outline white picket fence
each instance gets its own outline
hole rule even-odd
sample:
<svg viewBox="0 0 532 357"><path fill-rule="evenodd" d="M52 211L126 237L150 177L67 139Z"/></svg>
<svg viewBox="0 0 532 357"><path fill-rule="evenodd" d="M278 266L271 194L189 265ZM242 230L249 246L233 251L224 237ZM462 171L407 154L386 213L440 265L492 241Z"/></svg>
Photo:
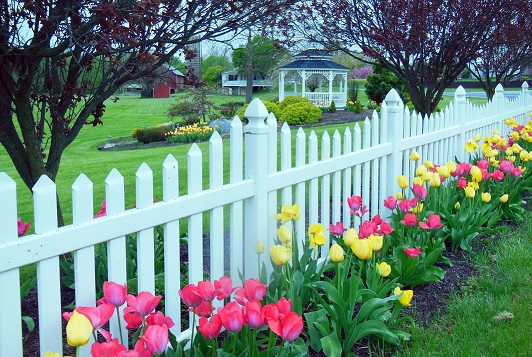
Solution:
<svg viewBox="0 0 532 357"><path fill-rule="evenodd" d="M59 256L73 251L75 262L76 305L95 306L95 244L107 243L109 280L121 283L126 281L126 258L125 235L137 232L138 290L154 292L154 227L164 225L165 304L167 313L177 325L171 330L182 340L190 335L189 326L181 326L181 304L177 293L181 276L180 265L179 220L188 219L189 282L194 283L204 279L203 250L210 249L210 277L214 280L224 275L224 260L230 259L230 275L237 285L239 270L247 277L257 277L258 268L255 244L261 240L266 246L266 253L276 237L277 222L272 218L282 204L299 203L303 216L297 223L297 241L300 246L306 237L306 222L322 222L325 227L340 220L349 226L350 218L346 198L354 194L362 196L370 211L370 217L378 213L385 214L383 200L397 191L396 177L402 174L412 177L416 164L407 159L411 151L417 150L423 159L442 164L455 157L461 160L466 157L463 148L467 139L480 132L488 136L495 128L504 132L503 120L512 117L525 124L532 109L532 101L525 81L520 97L509 101L504 98L504 90L500 85L493 100L484 106L471 105L466 99L463 88L457 88L452 105L426 119L405 109L395 89L389 92L379 114L331 135L325 132L320 140L313 131L308 137L300 128L293 143L290 128L285 124L278 134L276 118L257 100L252 102L245 113L250 123L243 128L240 120L233 120L229 142L230 148L230 183L223 184L223 142L217 132L212 136L209 146L209 189L202 190L202 151L193 143L188 153L188 195L179 196L178 162L170 154L163 164L163 201L153 203L153 171L143 163L136 173L136 209L124 210L124 178L116 169L112 170L105 181L107 209L106 217L94 219L93 183L83 174L72 184L73 224L58 228L56 214L56 186L44 175L33 188L35 234L17 238L17 202L15 182L4 173L0 173L0 287L2 294L0 309L0 356L23 356L19 268L36 262L38 291L40 350L41 356L47 351L62 352L61 304ZM210 212L209 247L203 247L203 212ZM230 257L224 257L224 238L230 238ZM118 337L118 326L113 316L110 328L113 335ZM268 253L259 257L269 267ZM229 226L224 226L224 214L230 216ZM83 348L82 355L89 356L89 348ZM295 143L295 167L291 154ZM321 250L325 257L328 249Z"/></svg>

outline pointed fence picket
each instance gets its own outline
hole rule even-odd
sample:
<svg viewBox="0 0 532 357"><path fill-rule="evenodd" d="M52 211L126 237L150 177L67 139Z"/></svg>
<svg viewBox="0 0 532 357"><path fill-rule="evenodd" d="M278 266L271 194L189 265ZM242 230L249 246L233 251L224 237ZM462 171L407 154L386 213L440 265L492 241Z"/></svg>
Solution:
<svg viewBox="0 0 532 357"><path fill-rule="evenodd" d="M379 214L387 216L383 200L398 191L396 177L402 174L413 177L417 165L427 160L443 165L450 159L464 160L468 155L463 149L466 140L479 133L489 135L495 130L504 131L504 120L510 117L523 124L528 121L532 106L528 85L524 82L520 97L507 101L502 87L498 86L493 100L482 106L474 106L467 102L463 88L459 87L451 104L441 112L425 118L406 109L395 89L388 93L380 113L332 135L326 132L319 138L314 131L307 136L300 127L295 134L285 122L279 133L275 117L257 99L249 105L245 114L249 121L245 128L236 116L230 128L229 182L224 184L223 150L224 140L215 132L209 142L209 182L203 185L203 153L195 143L188 152L187 195L179 196L178 161L170 154L162 164L163 201L154 202L152 169L143 163L136 172L136 209L125 209L124 177L114 168L105 179L106 216L94 219L93 183L83 174L72 185L73 224L57 228L55 184L44 175L34 187L35 234L21 238L16 235L16 183L4 173L0 173L0 257L0 284L3 302L0 306L0 356L19 356L23 355L19 267L37 262L40 346L41 356L47 351L62 352L60 269L59 260L63 254L73 252L76 306L96 306L95 260L106 252L108 279L121 284L127 283L127 266L126 235L136 240L138 290L155 292L154 249L154 229L163 225L165 311L177 325L170 330L181 340L190 337L190 326L181 326L182 306L177 292L181 287L183 262L187 264L189 283L195 284L206 278L212 281L228 273L236 286L242 283L239 277L256 277L263 262L268 273L272 271L268 251L274 245L278 223L272 218L283 206L299 203L302 215L296 226L295 244L301 248L308 243L306 228L308 223L322 222L326 229L326 239L321 258L326 259L330 243L329 224L340 222L358 229L360 221L352 218L346 199L352 195L361 196L369 211L365 218ZM181 261L181 236L188 238L188 257L186 262ZM109 331L115 336L119 335L117 319L112 318ZM266 253L256 257L255 248L259 241L265 245ZM421 160L415 163L408 158L413 149L420 154ZM180 220L188 221L188 231L180 232ZM89 356L89 348L84 346L80 355ZM209 270L203 258L208 251ZM96 249L102 242L107 249ZM207 224L204 213L211 217ZM122 319L122 334L126 333Z"/></svg>

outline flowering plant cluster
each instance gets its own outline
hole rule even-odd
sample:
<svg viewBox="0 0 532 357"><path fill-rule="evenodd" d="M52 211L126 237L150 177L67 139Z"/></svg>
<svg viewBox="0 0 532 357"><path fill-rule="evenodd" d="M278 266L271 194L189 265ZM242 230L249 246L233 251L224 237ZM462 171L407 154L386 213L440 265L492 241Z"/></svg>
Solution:
<svg viewBox="0 0 532 357"><path fill-rule="evenodd" d="M208 140L212 135L215 130L218 130L218 127L214 128L210 127L207 123L196 123L189 125L176 127L175 129L165 134L166 141L174 143L188 143Z"/></svg>

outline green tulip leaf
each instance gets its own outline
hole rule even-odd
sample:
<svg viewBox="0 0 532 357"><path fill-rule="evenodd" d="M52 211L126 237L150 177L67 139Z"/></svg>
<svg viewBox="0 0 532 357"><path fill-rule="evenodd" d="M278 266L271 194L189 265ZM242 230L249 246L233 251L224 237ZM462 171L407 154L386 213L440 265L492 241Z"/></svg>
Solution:
<svg viewBox="0 0 532 357"><path fill-rule="evenodd" d="M340 342L336 334L334 333L333 333L328 336L322 337L321 342L323 349L324 354L328 357L341 357L342 355L342 347Z"/></svg>

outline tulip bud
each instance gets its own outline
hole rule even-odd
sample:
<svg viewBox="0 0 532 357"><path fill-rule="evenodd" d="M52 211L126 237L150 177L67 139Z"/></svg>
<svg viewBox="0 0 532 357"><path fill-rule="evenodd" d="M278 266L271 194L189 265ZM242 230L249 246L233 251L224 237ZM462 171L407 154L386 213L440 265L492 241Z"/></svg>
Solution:
<svg viewBox="0 0 532 357"><path fill-rule="evenodd" d="M369 239L365 238L366 239L359 239L355 240L355 242L351 247L352 250L355 255L360 259L365 260L369 260L371 257L373 252L372 247L372 245Z"/></svg>
<svg viewBox="0 0 532 357"><path fill-rule="evenodd" d="M377 264L377 270L382 277L388 277L391 272L391 266L385 262L381 262L378 266Z"/></svg>
<svg viewBox="0 0 532 357"><path fill-rule="evenodd" d="M74 310L74 311L67 324L66 331L67 337L67 341L69 345L75 347L82 346L87 344L93 331L92 324L91 322L85 315L81 314Z"/></svg>
<svg viewBox="0 0 532 357"><path fill-rule="evenodd" d="M491 201L491 194L487 192L483 193L482 193L481 197L483 202L487 203Z"/></svg>
<svg viewBox="0 0 532 357"><path fill-rule="evenodd" d="M472 187L466 187L465 190L465 194L467 198L474 198L475 196L475 189Z"/></svg>
<svg viewBox="0 0 532 357"><path fill-rule="evenodd" d="M398 182L400 188L402 189L406 189L408 186L408 180L406 176L402 175L397 178L397 182Z"/></svg>
<svg viewBox="0 0 532 357"><path fill-rule="evenodd" d="M427 168L423 165L421 165L416 168L416 176L419 176L420 177L427 172Z"/></svg>
<svg viewBox="0 0 532 357"><path fill-rule="evenodd" d="M413 180L413 184L418 184L419 186L423 186L424 184L424 182L421 177L415 177ZM423 165L422 167L424 167Z"/></svg>
<svg viewBox="0 0 532 357"><path fill-rule="evenodd" d="M358 239L358 235L355 229L353 228L351 228L345 232L344 237L344 244L350 247L356 242L354 241Z"/></svg>
<svg viewBox="0 0 532 357"><path fill-rule="evenodd" d="M456 202L455 206L453 207L457 210L460 209L460 202Z"/></svg>
<svg viewBox="0 0 532 357"><path fill-rule="evenodd" d="M508 201L509 197L509 195L507 194L505 194L500 197L500 202L505 203Z"/></svg>
<svg viewBox="0 0 532 357"><path fill-rule="evenodd" d="M446 166L440 166L436 168L437 172L441 177L445 178L449 178L450 176L450 171L448 167Z"/></svg>
<svg viewBox="0 0 532 357"><path fill-rule="evenodd" d="M397 300L404 306L411 306L411 301L413 297L413 291L411 290L402 290L398 287L397 286L394 290L394 295L397 295L402 294L400 298Z"/></svg>
<svg viewBox="0 0 532 357"><path fill-rule="evenodd" d="M340 262L344 260L344 252L342 248L339 244L333 244L330 249L329 253L331 261L336 263Z"/></svg>
<svg viewBox="0 0 532 357"><path fill-rule="evenodd" d="M434 168L434 166L432 162L428 160L427 159L424 163L424 164L427 168L428 169L430 170Z"/></svg>
<svg viewBox="0 0 532 357"><path fill-rule="evenodd" d="M402 200L403 198L402 192L397 192L395 196L397 200Z"/></svg>
<svg viewBox="0 0 532 357"><path fill-rule="evenodd" d="M448 168L450 172L450 173L454 173L455 172L457 167L455 162L453 161L449 161L446 165Z"/></svg>
<svg viewBox="0 0 532 357"><path fill-rule="evenodd" d="M411 156L410 154L409 159L413 161L417 161L421 159L421 158L420 154L416 151L412 151Z"/></svg>
<svg viewBox="0 0 532 357"><path fill-rule="evenodd" d="M262 241L258 241L255 248L256 254L260 255L260 254L264 253L265 248L263 243Z"/></svg>
<svg viewBox="0 0 532 357"><path fill-rule="evenodd" d="M272 246L270 249L270 255L272 260L274 264L280 266L286 264L290 259L292 253L291 249L289 249L280 245L275 245L277 246Z"/></svg>
<svg viewBox="0 0 532 357"><path fill-rule="evenodd" d="M479 142L482 138L482 133L478 133L473 139L475 142Z"/></svg>
<svg viewBox="0 0 532 357"><path fill-rule="evenodd" d="M430 179L430 186L434 188L440 187L441 183L440 175L437 173L433 173Z"/></svg>
<svg viewBox="0 0 532 357"><path fill-rule="evenodd" d="M277 234L279 238L282 243L287 243L291 241L292 240L292 236L291 232L286 226L282 225L277 230Z"/></svg>
<svg viewBox="0 0 532 357"><path fill-rule="evenodd" d="M368 238L370 240L372 248L373 251L377 251L381 249L383 245L383 236L375 235L371 234Z"/></svg>

